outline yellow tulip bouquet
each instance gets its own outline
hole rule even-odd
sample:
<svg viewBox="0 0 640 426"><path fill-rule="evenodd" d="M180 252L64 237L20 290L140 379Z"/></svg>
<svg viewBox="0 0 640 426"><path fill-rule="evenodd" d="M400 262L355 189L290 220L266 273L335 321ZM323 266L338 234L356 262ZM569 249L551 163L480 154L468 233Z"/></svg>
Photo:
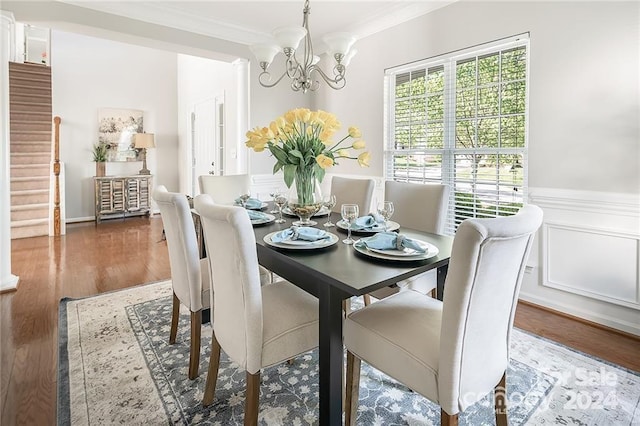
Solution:
<svg viewBox="0 0 640 426"><path fill-rule="evenodd" d="M350 159L357 160L361 167L369 167L370 152L365 151L357 155L349 150L363 150L367 144L361 139L361 131L356 127L350 127L346 136L336 142L332 139L335 133L340 129L341 125L335 115L321 110L313 111L306 108L297 108L289 111L277 118L267 127L257 127L247 132L246 146L257 152L261 152L268 149L277 160L273 168L273 173L283 170L285 184L290 188L295 179L299 201L303 204L312 202L313 186L315 179L321 182L324 177L326 169L337 164L339 159ZM356 139L348 146L343 143L349 139Z"/></svg>

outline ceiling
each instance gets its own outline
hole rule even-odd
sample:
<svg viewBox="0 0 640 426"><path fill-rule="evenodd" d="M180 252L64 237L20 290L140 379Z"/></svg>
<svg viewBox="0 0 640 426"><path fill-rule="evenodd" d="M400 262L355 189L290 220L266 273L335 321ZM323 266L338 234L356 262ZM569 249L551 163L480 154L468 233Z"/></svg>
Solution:
<svg viewBox="0 0 640 426"><path fill-rule="evenodd" d="M187 31L244 44L267 42L271 39L270 33L276 27L302 24L303 0L271 1L246 1L242 0L230 1L207 0L193 1L128 1L58 0L64 3ZM323 34L338 31L347 31L361 38L414 18L451 3L456 0L376 0L372 1L360 0L310 0L311 13L309 20L309 27L315 44Z"/></svg>

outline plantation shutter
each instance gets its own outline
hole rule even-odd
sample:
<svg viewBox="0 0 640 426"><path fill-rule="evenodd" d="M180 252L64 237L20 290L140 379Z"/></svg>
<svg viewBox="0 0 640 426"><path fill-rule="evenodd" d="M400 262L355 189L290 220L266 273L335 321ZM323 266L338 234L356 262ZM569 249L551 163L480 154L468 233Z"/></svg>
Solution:
<svg viewBox="0 0 640 426"><path fill-rule="evenodd" d="M387 96L385 168L385 179L418 183L441 182L450 186L451 194L446 231L452 235L463 220L470 217L492 217L514 214L523 206L526 195L527 95L528 39L521 36L516 39L443 56L387 71Z"/></svg>

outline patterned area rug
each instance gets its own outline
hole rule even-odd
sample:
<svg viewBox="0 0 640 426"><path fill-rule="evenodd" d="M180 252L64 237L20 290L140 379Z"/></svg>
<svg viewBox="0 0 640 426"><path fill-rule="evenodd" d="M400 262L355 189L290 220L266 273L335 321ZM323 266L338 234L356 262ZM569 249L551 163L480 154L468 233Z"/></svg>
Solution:
<svg viewBox="0 0 640 426"><path fill-rule="evenodd" d="M211 326L203 325L200 376L192 381L187 378L189 354L189 316L185 309L181 314L178 337L174 345L168 344L171 309L171 288L169 282L162 282L79 300L61 301L59 327L58 424L176 424L239 425L243 423L245 374L222 353L215 403L206 408L201 405L210 351ZM508 412L511 425L569 424L574 425L640 425L640 374L598 360L541 338L516 330L512 339L511 362L508 374ZM283 364L262 371L259 422L264 425L298 425L317 424L318 392L318 361L316 350L296 357L292 365ZM439 407L363 363L357 424L367 425L439 425ZM490 395L461 414L461 425L493 425L492 396Z"/></svg>

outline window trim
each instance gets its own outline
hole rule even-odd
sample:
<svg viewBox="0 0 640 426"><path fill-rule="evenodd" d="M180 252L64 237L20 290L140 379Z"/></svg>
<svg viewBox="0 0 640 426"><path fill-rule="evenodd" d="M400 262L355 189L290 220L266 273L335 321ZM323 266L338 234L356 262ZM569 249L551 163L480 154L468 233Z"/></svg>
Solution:
<svg viewBox="0 0 640 426"><path fill-rule="evenodd" d="M455 223L455 188L454 161L455 155L466 152L473 153L487 153L499 155L517 154L522 156L523 178L521 186L523 206L527 202L528 184L529 105L530 71L530 45L529 32L428 58L385 69L384 82L384 105L383 142L384 152L383 171L385 179L393 179L393 158L400 151L408 155L413 153L441 155L440 181L451 186L447 223L447 232L454 233L457 227ZM479 57L499 51L512 49L525 46L526 57L524 130L524 147L496 148L455 148L456 116L446 111L455 111L455 105L456 79L455 67L457 62L467 59ZM439 66L443 67L445 84L444 97L445 112L443 118L443 149L426 148L399 150L395 148L395 132L396 128L395 117L395 98L396 78L398 74L424 69L428 75L428 70ZM423 178L424 181L435 180Z"/></svg>

